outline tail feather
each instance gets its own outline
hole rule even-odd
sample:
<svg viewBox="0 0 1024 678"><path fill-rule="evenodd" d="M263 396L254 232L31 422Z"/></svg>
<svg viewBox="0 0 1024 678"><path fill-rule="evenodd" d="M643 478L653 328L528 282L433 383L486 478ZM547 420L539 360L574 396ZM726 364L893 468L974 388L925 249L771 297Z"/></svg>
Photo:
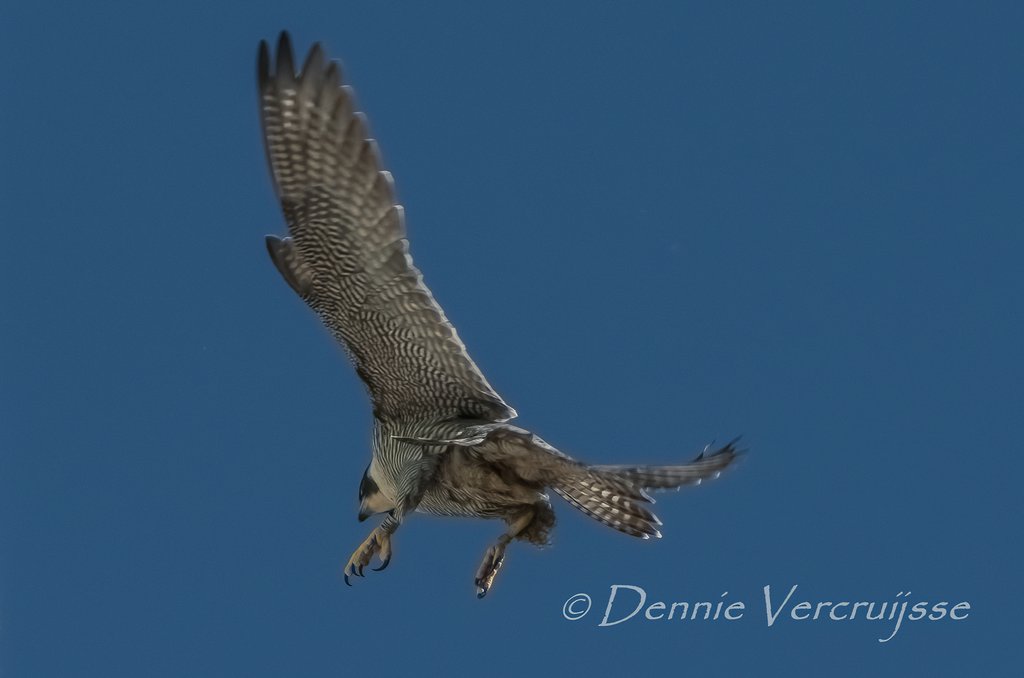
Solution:
<svg viewBox="0 0 1024 678"><path fill-rule="evenodd" d="M656 516L636 500L618 494L606 486L595 491L594 487L603 487L592 478L575 482L571 482L552 488L565 500L583 513L608 526L629 535L644 539L662 537L657 527L661 522Z"/></svg>
<svg viewBox="0 0 1024 678"><path fill-rule="evenodd" d="M709 455L701 454L689 464L660 466L622 466L608 465L590 467L601 474L616 476L641 489L654 490L677 489L683 486L699 484L705 479L717 478L720 473L734 461L741 452L736 447L737 438Z"/></svg>
<svg viewBox="0 0 1024 678"><path fill-rule="evenodd" d="M676 489L685 485L699 484L703 479L716 477L733 462L740 452L735 448L735 440L709 455L702 454L689 464L662 466L616 466L610 465L581 467L581 474L575 474L552 488L569 503L582 512L600 522L626 534L644 539L662 537L657 527L662 523L644 504L654 502L644 490Z"/></svg>

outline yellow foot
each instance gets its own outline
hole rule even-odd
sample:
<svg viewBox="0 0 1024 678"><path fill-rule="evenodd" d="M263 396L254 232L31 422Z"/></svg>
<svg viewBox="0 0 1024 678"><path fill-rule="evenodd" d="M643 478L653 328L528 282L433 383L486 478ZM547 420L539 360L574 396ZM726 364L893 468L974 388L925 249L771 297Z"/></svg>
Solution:
<svg viewBox="0 0 1024 678"><path fill-rule="evenodd" d="M480 565L477 571L475 579L475 584L477 588L477 598L483 598L487 594L491 587L495 578L503 563L505 550L505 545L500 543L488 548Z"/></svg>
<svg viewBox="0 0 1024 678"><path fill-rule="evenodd" d="M344 579L346 584L350 586L349 575L363 577L363 570L371 561L374 555L379 555L381 566L377 568L370 568L379 571L385 569L389 564L391 557L391 535L379 527L374 529L364 542L355 550L344 569Z"/></svg>

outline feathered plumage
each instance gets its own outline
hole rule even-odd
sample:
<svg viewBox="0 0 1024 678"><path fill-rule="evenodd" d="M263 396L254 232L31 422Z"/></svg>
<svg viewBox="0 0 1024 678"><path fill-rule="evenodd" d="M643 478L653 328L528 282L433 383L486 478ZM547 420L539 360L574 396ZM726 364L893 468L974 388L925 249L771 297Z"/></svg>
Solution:
<svg viewBox="0 0 1024 678"><path fill-rule="evenodd" d="M402 207L396 203L392 176L382 169L376 142L370 138L364 116L356 111L352 89L342 86L339 65L326 61L320 45L314 45L299 72L295 71L289 36L281 33L273 67L267 43L260 44L258 77L264 138L272 174L291 237L282 239L271 236L266 240L272 260L288 283L316 312L349 353L361 378L367 383L378 417L385 419L422 416L445 418L456 416L503 420L516 416L485 380L425 284L408 251Z"/></svg>
<svg viewBox="0 0 1024 678"><path fill-rule="evenodd" d="M267 43L261 43L258 56L259 103L267 157L290 235L266 237L269 256L288 285L311 307L346 350L370 393L374 411L372 457L360 487L360 519L379 512L388 514L347 563L344 576L360 575L375 554L386 567L391 555L391 535L414 509L441 515L502 518L509 530L488 550L475 576L479 596L487 593L503 560L506 545L514 539L545 544L556 521L546 491L553 490L581 512L619 531L640 538L660 537L660 520L646 507L652 502L646 490L674 488L718 475L737 455L732 443L689 464L670 466L589 466L565 455L529 431L506 423L517 415L487 382L423 281L410 256L401 206L397 203L391 175L382 169L379 151L336 63L327 61L320 46L314 45L300 69L296 70L289 36L282 32L273 58Z"/></svg>

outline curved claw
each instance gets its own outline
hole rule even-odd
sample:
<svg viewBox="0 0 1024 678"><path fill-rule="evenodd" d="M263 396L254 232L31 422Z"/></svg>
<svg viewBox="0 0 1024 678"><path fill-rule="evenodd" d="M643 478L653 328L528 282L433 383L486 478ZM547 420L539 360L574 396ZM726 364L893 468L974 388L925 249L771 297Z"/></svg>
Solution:
<svg viewBox="0 0 1024 678"><path fill-rule="evenodd" d="M503 564L504 560L505 546L503 542L489 548L485 553L483 561L478 569L474 582L477 588L477 598L481 599L485 597L492 586L496 576Z"/></svg>
<svg viewBox="0 0 1024 678"><path fill-rule="evenodd" d="M365 577L364 568L368 567L374 555L379 555L382 562L381 566L377 568L369 568L375 571L385 570L391 559L391 550L390 535L377 527L353 554L343 571L345 583L349 586L353 586L349 577Z"/></svg>

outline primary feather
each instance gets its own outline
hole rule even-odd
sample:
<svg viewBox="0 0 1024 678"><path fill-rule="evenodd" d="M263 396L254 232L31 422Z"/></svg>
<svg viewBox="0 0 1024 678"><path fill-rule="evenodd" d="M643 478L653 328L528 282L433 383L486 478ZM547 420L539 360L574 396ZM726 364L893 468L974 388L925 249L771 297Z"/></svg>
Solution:
<svg viewBox="0 0 1024 678"><path fill-rule="evenodd" d="M321 47L315 44L300 71L295 72L290 39L282 33L273 66L267 43L261 43L258 66L261 117L269 164L291 237L267 239L272 260L292 288L312 307L347 350L369 390L379 419L473 417L504 421L516 415L484 378L422 279L409 254L402 209L396 202L391 175L382 169L377 145L369 136L364 117L356 111L352 91L342 85L339 66L325 61Z"/></svg>

